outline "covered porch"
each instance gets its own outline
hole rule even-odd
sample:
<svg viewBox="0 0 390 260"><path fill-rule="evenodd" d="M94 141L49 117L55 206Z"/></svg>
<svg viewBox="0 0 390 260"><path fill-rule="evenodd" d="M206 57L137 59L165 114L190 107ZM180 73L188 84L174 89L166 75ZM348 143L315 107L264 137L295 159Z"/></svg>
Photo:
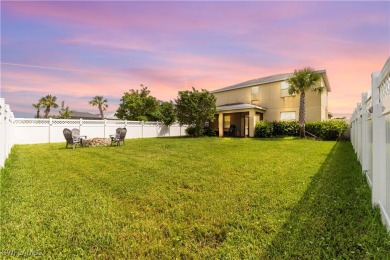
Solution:
<svg viewBox="0 0 390 260"><path fill-rule="evenodd" d="M255 126L258 121L262 121L264 117L264 113L266 112L266 108L250 104L238 103L234 104L228 104L217 107L217 113L214 120L211 124L212 129L217 133L219 137L227 136L236 137L254 137L255 130Z"/></svg>

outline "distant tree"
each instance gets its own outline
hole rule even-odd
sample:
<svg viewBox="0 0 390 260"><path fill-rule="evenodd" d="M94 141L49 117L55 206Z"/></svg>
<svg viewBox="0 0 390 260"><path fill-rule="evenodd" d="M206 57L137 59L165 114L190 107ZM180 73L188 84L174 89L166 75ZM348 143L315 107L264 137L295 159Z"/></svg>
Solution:
<svg viewBox="0 0 390 260"><path fill-rule="evenodd" d="M138 121L154 121L158 120L158 108L159 104L158 100L154 97L150 95L150 92L147 87L141 84L141 90L136 90L132 89L128 92L125 92L121 99L121 103L115 114L118 118L122 119Z"/></svg>
<svg viewBox="0 0 390 260"><path fill-rule="evenodd" d="M104 111L108 108L107 99L106 99L102 96L94 96L90 102L89 100L89 104L93 106L97 106L100 114L101 119L104 119L104 116L103 111Z"/></svg>
<svg viewBox="0 0 390 260"><path fill-rule="evenodd" d="M175 100L176 104L177 117L180 124L187 124L194 127L194 131L193 132L195 137L202 136L203 132L203 125L207 120L214 121L214 116L216 113L216 99L214 95L210 93L206 90L199 91L192 87L192 91L179 91L177 99Z"/></svg>
<svg viewBox="0 0 390 260"><path fill-rule="evenodd" d="M159 106L157 115L160 122L162 122L164 125L169 126L173 124L176 120L176 112L173 104L171 100L170 102L162 102Z"/></svg>
<svg viewBox="0 0 390 260"><path fill-rule="evenodd" d="M53 108L58 108L58 104L56 103L57 97L55 96L50 95L46 95L46 96L41 98L39 101L39 102L44 109L45 107L44 114L45 112L45 116L43 117L47 118L49 117L50 109Z"/></svg>
<svg viewBox="0 0 390 260"><path fill-rule="evenodd" d="M332 115L329 111L328 114L328 118L331 119L333 118L333 113Z"/></svg>
<svg viewBox="0 0 390 260"><path fill-rule="evenodd" d="M73 111L69 109L69 106L66 106L65 108L65 104L64 102L66 101L62 101L61 104L61 108L59 112L59 118L66 119L72 118L71 117L71 115Z"/></svg>
<svg viewBox="0 0 390 260"><path fill-rule="evenodd" d="M300 94L299 118L300 133L300 137L303 138L305 137L305 96L306 92L311 90L320 94L322 93L324 88L320 86L316 85L316 84L320 78L320 74L310 67L307 67L300 70L295 70L292 76L287 79L287 81L290 85L289 90L289 95L296 94Z"/></svg>
<svg viewBox="0 0 390 260"><path fill-rule="evenodd" d="M40 118L40 109L42 108L42 104L39 102L37 103L33 103L32 106L37 110L37 114L36 114L35 118Z"/></svg>

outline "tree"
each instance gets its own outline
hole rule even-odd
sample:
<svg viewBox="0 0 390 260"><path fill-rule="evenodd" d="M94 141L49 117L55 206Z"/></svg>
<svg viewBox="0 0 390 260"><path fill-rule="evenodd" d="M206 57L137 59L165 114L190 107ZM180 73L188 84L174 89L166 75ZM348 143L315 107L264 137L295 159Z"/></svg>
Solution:
<svg viewBox="0 0 390 260"><path fill-rule="evenodd" d="M50 95L46 95L46 96L41 98L39 101L39 102L43 108L45 108L44 112L45 114L45 118L48 118L49 116L50 110L53 106L53 108L58 108L58 104L56 103L57 97L55 96Z"/></svg>
<svg viewBox="0 0 390 260"><path fill-rule="evenodd" d="M161 102L161 103L158 110L158 117L160 122L164 123L164 125L169 126L173 124L176 120L176 112L173 104L171 100L170 102Z"/></svg>
<svg viewBox="0 0 390 260"><path fill-rule="evenodd" d="M59 112L59 118L66 119L72 118L71 117L71 115L73 111L69 109L69 105L68 107L67 105L65 109L65 104L63 100L61 103L61 108Z"/></svg>
<svg viewBox="0 0 390 260"><path fill-rule="evenodd" d="M176 104L177 117L180 125L187 124L194 127L194 136L197 137L201 136L203 133L203 125L207 120L214 121L214 116L216 113L216 99L214 95L210 93L206 90L199 91L192 87L192 91L179 91L177 100L175 100Z"/></svg>
<svg viewBox="0 0 390 260"><path fill-rule="evenodd" d="M310 67L307 67L300 70L295 70L292 76L286 79L290 86L288 91L290 95L295 94L300 94L299 117L300 135L301 139L305 137L305 95L307 91L312 91L316 92L320 94L322 93L324 88L320 86L316 85L320 78L320 74Z"/></svg>
<svg viewBox="0 0 390 260"><path fill-rule="evenodd" d="M32 106L37 110L37 114L36 114L35 118L40 118L40 109L42 108L42 104L39 102L37 103L33 103Z"/></svg>
<svg viewBox="0 0 390 260"><path fill-rule="evenodd" d="M115 114L118 118L122 119L138 121L154 121L158 120L158 108L159 104L158 100L154 97L150 96L150 92L147 87L141 84L141 90L136 90L132 89L125 93L121 99L121 103Z"/></svg>
<svg viewBox="0 0 390 260"><path fill-rule="evenodd" d="M108 108L107 99L106 99L102 96L94 96L89 102L89 104L93 106L97 106L102 120L103 118L104 120L104 116L103 111L104 111Z"/></svg>

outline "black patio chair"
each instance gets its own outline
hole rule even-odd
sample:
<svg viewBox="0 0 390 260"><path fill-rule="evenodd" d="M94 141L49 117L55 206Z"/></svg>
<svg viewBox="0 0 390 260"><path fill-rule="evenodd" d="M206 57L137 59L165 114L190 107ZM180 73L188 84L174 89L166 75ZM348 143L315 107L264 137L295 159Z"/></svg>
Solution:
<svg viewBox="0 0 390 260"><path fill-rule="evenodd" d="M232 137L236 136L236 126L234 124L230 125L230 127L228 133L229 136L234 136Z"/></svg>
<svg viewBox="0 0 390 260"><path fill-rule="evenodd" d="M73 149L75 149L77 144L80 144L80 139L78 138L73 138L72 131L67 128L66 127L63 131L64 136L66 140L66 147L67 149L68 145L72 145Z"/></svg>
<svg viewBox="0 0 390 260"><path fill-rule="evenodd" d="M116 130L116 134L114 135L110 135L111 141L111 146L115 142L118 147L120 144L120 142L124 142L122 143L125 144L125 138L127 133L127 129L125 128L117 128Z"/></svg>

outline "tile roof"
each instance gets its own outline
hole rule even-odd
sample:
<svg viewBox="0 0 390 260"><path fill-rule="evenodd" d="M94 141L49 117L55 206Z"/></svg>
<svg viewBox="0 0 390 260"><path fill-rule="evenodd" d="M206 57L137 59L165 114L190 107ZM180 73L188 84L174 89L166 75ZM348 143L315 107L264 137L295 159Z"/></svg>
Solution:
<svg viewBox="0 0 390 260"><path fill-rule="evenodd" d="M210 91L210 93L215 93L227 91L237 89L254 86L264 84L285 80L290 77L293 73L284 73L282 74L278 74L270 76L254 79L250 80L240 83L226 87ZM315 72L322 74L324 78L325 84L328 90L330 93L330 89L328 81L326 75L326 70L318 70Z"/></svg>
<svg viewBox="0 0 390 260"><path fill-rule="evenodd" d="M227 104L220 106L217 107L217 111L237 110L246 109L250 109L254 108L262 110L267 110L267 108L258 106L252 104L242 103L234 103L232 104Z"/></svg>

